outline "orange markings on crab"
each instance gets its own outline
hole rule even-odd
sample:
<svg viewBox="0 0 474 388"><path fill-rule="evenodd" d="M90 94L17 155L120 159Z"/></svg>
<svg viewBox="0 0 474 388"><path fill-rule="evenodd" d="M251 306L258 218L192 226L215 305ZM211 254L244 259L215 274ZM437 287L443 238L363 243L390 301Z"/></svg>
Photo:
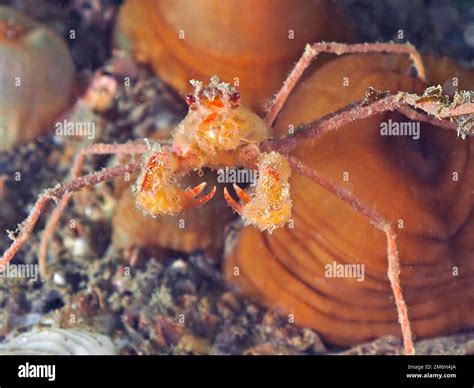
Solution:
<svg viewBox="0 0 474 388"><path fill-rule="evenodd" d="M140 191L144 191L143 190L147 191L152 189L152 182L153 178L151 176L152 174L156 174L157 173L156 168L163 164L162 158L161 160L159 156L164 157L164 155L162 154L154 154L150 159L146 167L145 172L143 179L142 185L140 187Z"/></svg>
<svg viewBox="0 0 474 388"><path fill-rule="evenodd" d="M139 190L141 191L145 190L147 191L151 189L151 184L149 176L150 172L148 171L147 171L144 176L142 184Z"/></svg>
<svg viewBox="0 0 474 388"><path fill-rule="evenodd" d="M203 120L203 123L209 123L215 120L217 116L217 112L214 112L210 114Z"/></svg>
<svg viewBox="0 0 474 388"><path fill-rule="evenodd" d="M275 169L270 166L268 166L266 170L266 173L268 173L268 175L272 176L275 180L279 181L280 179L280 175Z"/></svg>
<svg viewBox="0 0 474 388"><path fill-rule="evenodd" d="M216 98L213 100L208 100L207 103L210 106L208 107L212 107L223 108L225 105L221 98Z"/></svg>

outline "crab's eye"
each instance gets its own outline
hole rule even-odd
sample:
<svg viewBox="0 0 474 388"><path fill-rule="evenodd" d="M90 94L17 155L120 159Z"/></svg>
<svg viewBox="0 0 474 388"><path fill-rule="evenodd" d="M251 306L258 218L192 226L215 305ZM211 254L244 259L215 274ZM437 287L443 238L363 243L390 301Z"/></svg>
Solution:
<svg viewBox="0 0 474 388"><path fill-rule="evenodd" d="M231 103L233 106L237 106L239 104L240 98L240 93L238 92L234 92L230 95L229 99Z"/></svg>
<svg viewBox="0 0 474 388"><path fill-rule="evenodd" d="M186 96L186 103L190 106L194 105L196 103L196 99L194 95L190 94Z"/></svg>

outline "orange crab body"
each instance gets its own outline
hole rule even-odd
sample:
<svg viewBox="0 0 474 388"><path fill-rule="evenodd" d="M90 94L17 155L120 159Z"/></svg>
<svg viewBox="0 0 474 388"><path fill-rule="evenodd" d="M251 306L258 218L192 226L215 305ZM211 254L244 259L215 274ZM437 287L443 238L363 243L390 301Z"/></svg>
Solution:
<svg viewBox="0 0 474 388"><path fill-rule="evenodd" d="M270 136L270 129L259 116L239 103L239 94L228 84L219 82L218 77L212 77L210 85L205 89L200 81L190 81L195 88L195 94L187 97L190 108L188 114L178 125L173 133L173 148L178 155L185 156L191 154L195 155L204 163L218 166L221 160L226 165L229 152L236 151L243 146L251 144L258 144Z"/></svg>
<svg viewBox="0 0 474 388"><path fill-rule="evenodd" d="M215 186L207 195L197 198L206 186L205 182L184 191L179 185L178 176L185 175L191 170L209 168L250 166L258 169L260 173L256 188L248 195L236 185L235 189L239 197L243 201L243 205L238 204L224 188L224 197L231 207L244 218L245 222L256 226L261 230L272 230L285 224L291 218L291 201L289 193L289 182L290 168L285 158L276 152L260 153L257 146L270 136L270 129L260 117L239 103L239 94L228 84L220 81L215 75L207 87L203 87L202 82L191 80L196 92L187 99L190 108L188 114L178 125L173 132L172 144L170 148L159 146L145 154L145 167L138 179L135 188L136 206L146 214L154 217L167 214L175 215L193 207L201 206L213 198L216 192Z"/></svg>

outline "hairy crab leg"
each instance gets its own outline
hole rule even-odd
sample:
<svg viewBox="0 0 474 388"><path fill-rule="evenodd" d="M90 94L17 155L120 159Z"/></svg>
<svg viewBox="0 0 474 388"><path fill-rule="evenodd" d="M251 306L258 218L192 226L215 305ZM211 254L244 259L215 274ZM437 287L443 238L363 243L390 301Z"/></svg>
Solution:
<svg viewBox="0 0 474 388"><path fill-rule="evenodd" d="M348 44L329 42L320 42L322 43L307 44L302 55L293 68L273 100L265 118L267 125L271 127L275 119L281 110L289 95L304 72L316 57L322 53L332 53L338 55L353 53L385 53L408 54L415 68L420 79L426 80L426 72L420 54L412 44L378 43Z"/></svg>
<svg viewBox="0 0 474 388"><path fill-rule="evenodd" d="M65 195L79 190L85 187L89 187L125 174L135 172L141 170L141 163L137 162L125 165L117 166L74 179L68 182L49 189L39 196L30 213L26 220L19 226L19 235L15 238L13 238L13 242L0 259L0 272L2 272L25 242L30 236L39 217L43 211L47 203L51 200L57 200Z"/></svg>
<svg viewBox="0 0 474 388"><path fill-rule="evenodd" d="M412 331L408 313L408 309L403 294L400 282L400 264L396 242L396 236L392 229L390 224L375 211L369 208L349 192L340 188L329 181L310 167L306 165L296 158L291 156L287 156L289 163L297 172L313 181L351 206L354 210L363 215L377 228L385 234L387 241L387 249L388 267L387 272L395 301L403 339L405 355L410 355L415 354Z"/></svg>
<svg viewBox="0 0 474 388"><path fill-rule="evenodd" d="M407 118L413 121L416 121L428 123L443 129L456 131L457 125L453 122L447 120L429 116L425 113L418 112L417 110L407 105L403 106L397 107L397 111L402 114Z"/></svg>
<svg viewBox="0 0 474 388"><path fill-rule="evenodd" d="M428 122L434 125L449 129L456 130L456 125L444 119L467 114L474 114L474 103L467 102L458 106L450 107L441 103L429 102L419 102L420 96L404 92L398 92L397 94L386 96L368 104L365 100L350 104L337 111L330 113L311 123L303 126L303 128L292 135L280 140L267 140L261 146L261 150L266 151L274 150L283 153L287 153L298 144L302 141L309 140L328 132L334 130L351 122L369 117L373 115L389 111L398 110L402 113L417 119L424 117L422 121ZM407 107L411 107L420 109L433 117L421 114L411 109L408 112Z"/></svg>
<svg viewBox="0 0 474 388"><path fill-rule="evenodd" d="M128 154L142 154L148 151L148 146L143 143L109 144L98 143L87 146L81 149L76 157L71 170L71 179L78 178L81 174L82 169L86 155ZM47 271L47 253L48 245L53 235L60 218L69 202L73 193L66 193L61 199L59 203L53 211L47 222L41 237L38 260L40 276L46 279L51 276Z"/></svg>

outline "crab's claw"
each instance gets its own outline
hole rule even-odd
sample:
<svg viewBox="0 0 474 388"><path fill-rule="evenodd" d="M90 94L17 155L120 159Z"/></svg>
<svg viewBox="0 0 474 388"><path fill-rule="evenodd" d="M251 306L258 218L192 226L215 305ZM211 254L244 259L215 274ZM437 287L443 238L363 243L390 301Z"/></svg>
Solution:
<svg viewBox="0 0 474 388"><path fill-rule="evenodd" d="M206 182L202 182L201 184L197 185L193 188L187 190L183 192L183 194L188 204L187 208L197 207L203 205L211 200L214 196L216 192L216 186L213 187L211 191L207 194L198 198L198 196L203 190L207 184Z"/></svg>
<svg viewBox="0 0 474 388"><path fill-rule="evenodd" d="M292 202L290 196L290 188L288 180L290 175L290 167L285 157L278 153L273 152L261 155L258 166L259 177L255 189L250 195L235 184L233 186L242 203L239 203L233 199L226 188L224 188L224 197L227 202L244 220L248 224L254 225L262 231L267 230L270 232L288 222L291 216Z"/></svg>
<svg viewBox="0 0 474 388"><path fill-rule="evenodd" d="M216 192L216 186L206 195L199 197L206 185L206 181L190 189L183 190L179 187L177 179L175 175L180 166L180 158L170 150L159 150L147 155L144 169L138 179L135 189L135 198L137 207L147 215L154 217L166 214L172 215L176 215L191 208L203 205L212 199Z"/></svg>

